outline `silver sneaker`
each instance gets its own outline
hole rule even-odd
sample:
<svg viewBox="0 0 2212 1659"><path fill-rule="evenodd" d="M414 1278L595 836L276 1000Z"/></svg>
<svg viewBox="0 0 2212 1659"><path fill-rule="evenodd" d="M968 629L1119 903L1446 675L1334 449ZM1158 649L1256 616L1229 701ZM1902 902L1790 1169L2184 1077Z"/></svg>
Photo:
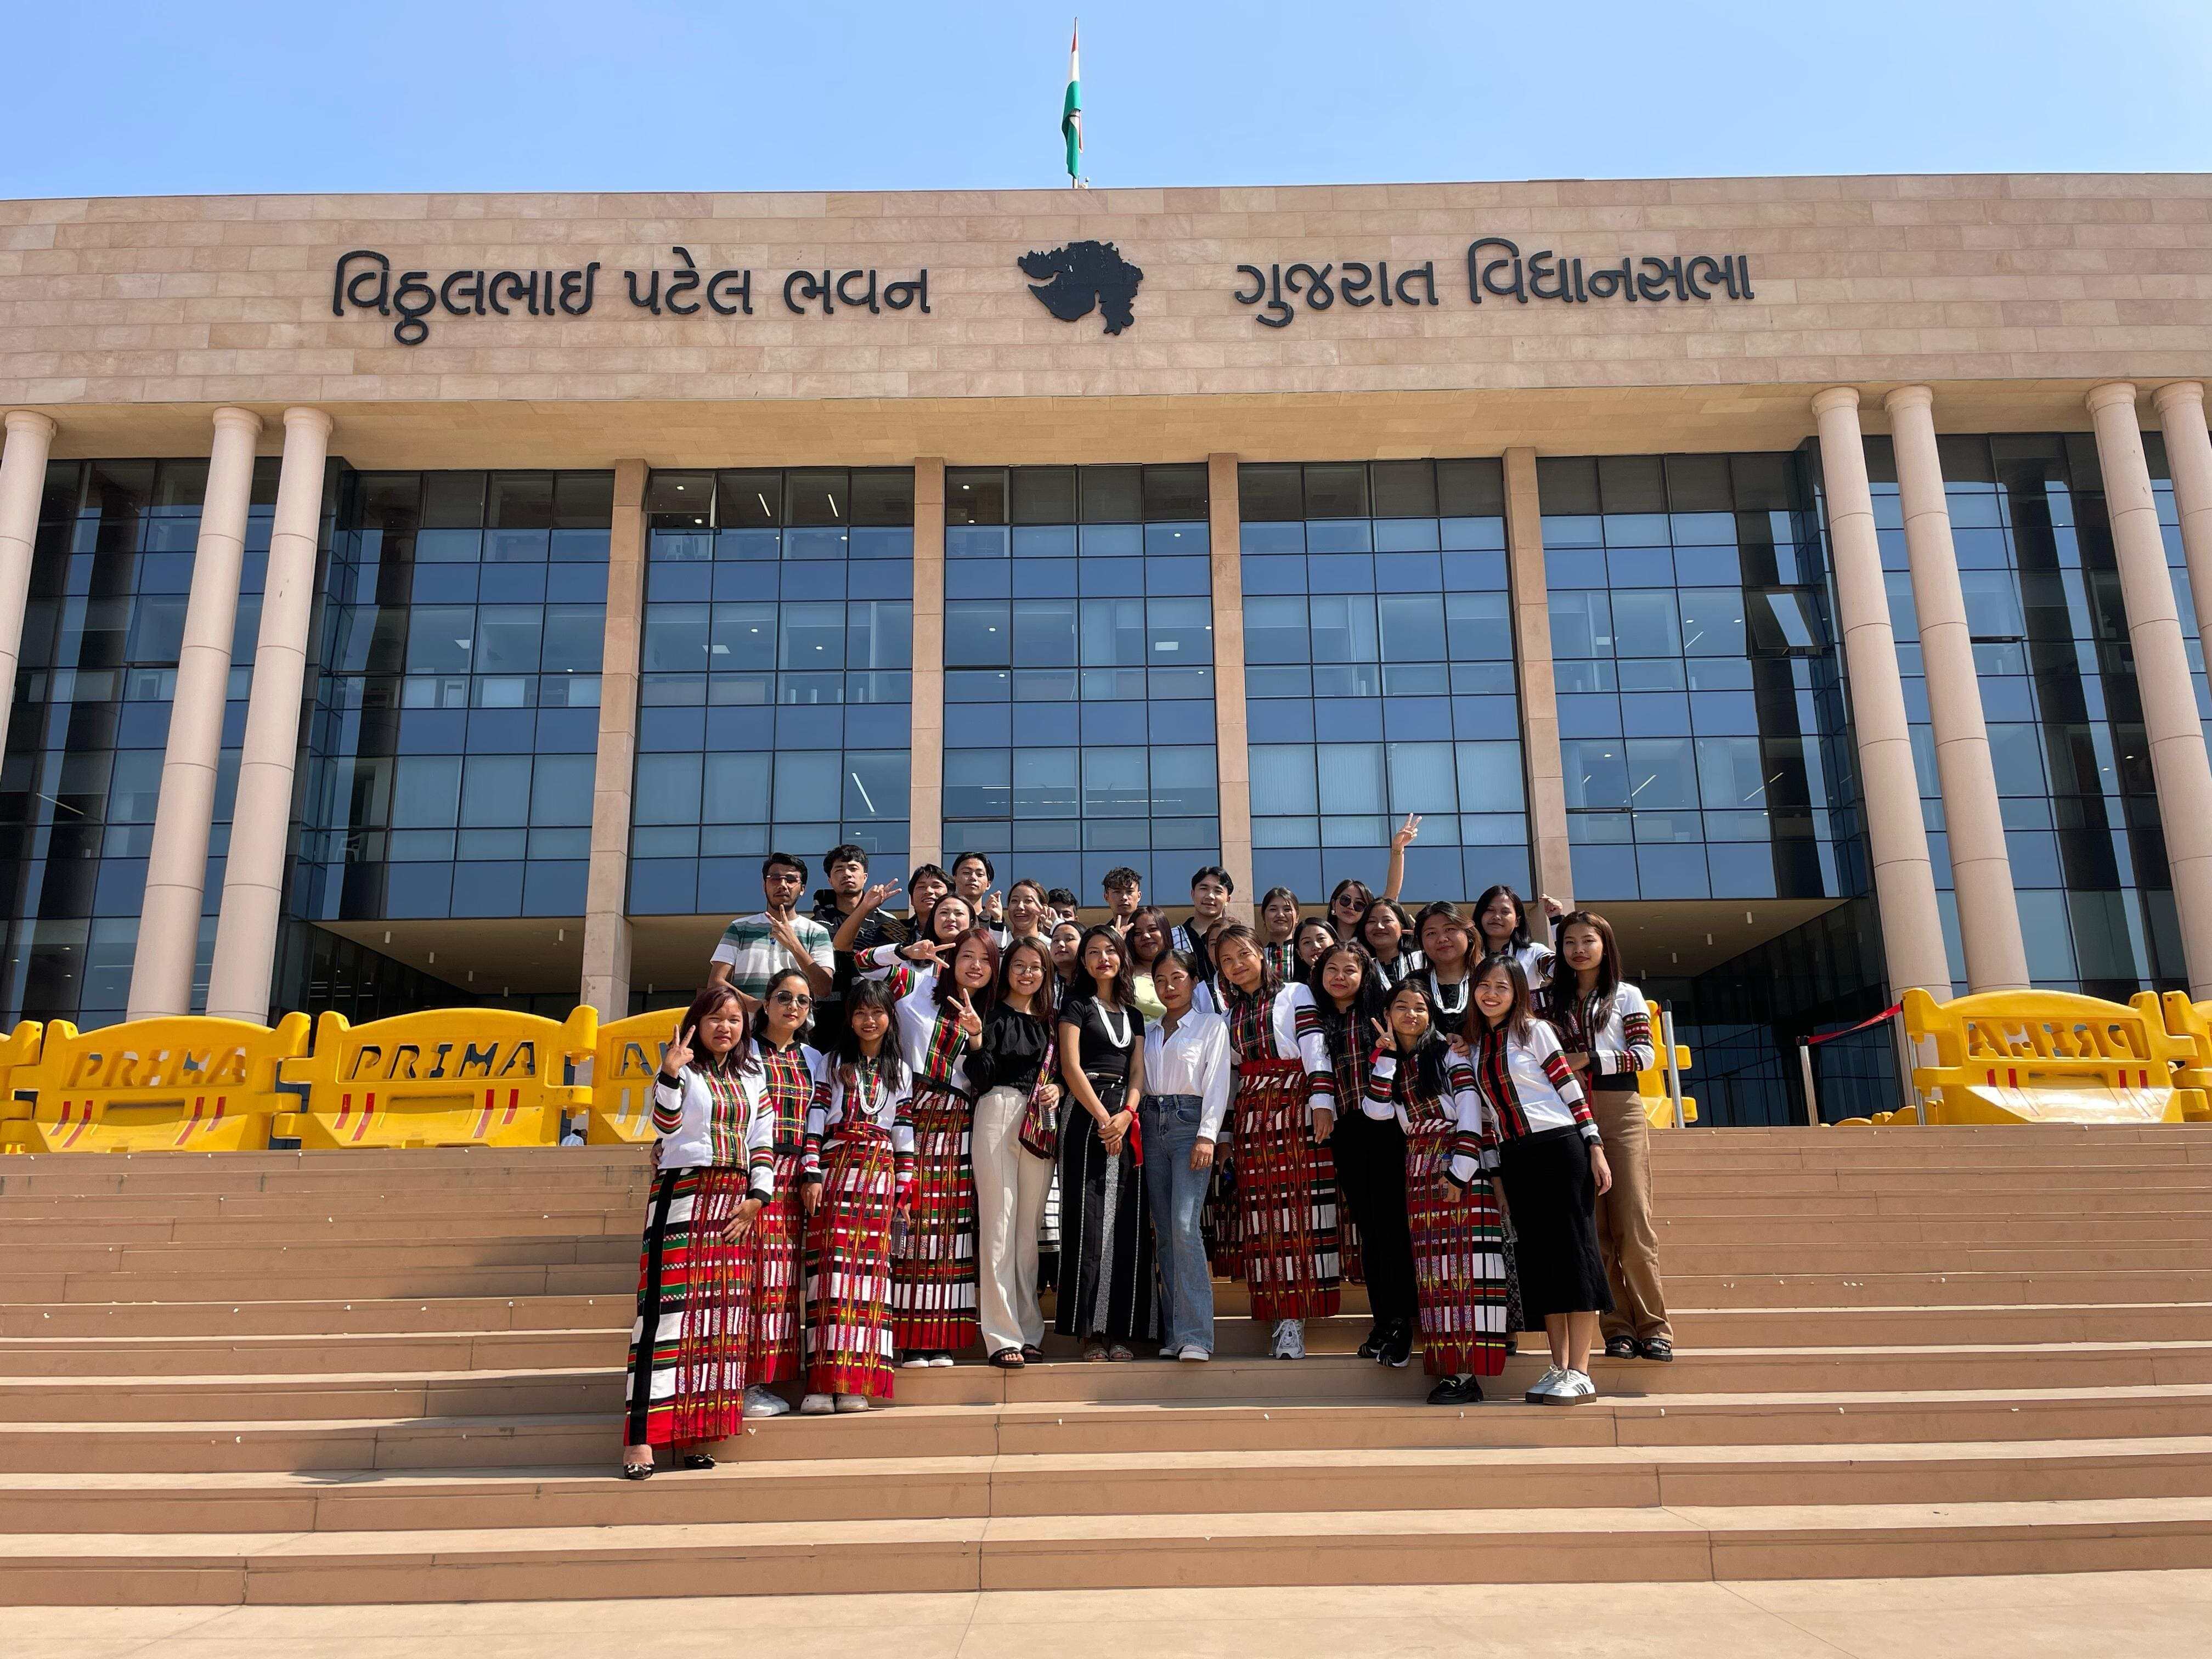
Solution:
<svg viewBox="0 0 2212 1659"><path fill-rule="evenodd" d="M1212 1356L1206 1350L1194 1343L1183 1344L1174 1358L1182 1362L1201 1363L1209 1362Z"/></svg>
<svg viewBox="0 0 2212 1659"><path fill-rule="evenodd" d="M1548 1367L1538 1382L1528 1390L1524 1396L1525 1403L1543 1405L1558 1403L1558 1391L1570 1373L1555 1365Z"/></svg>
<svg viewBox="0 0 2212 1659"><path fill-rule="evenodd" d="M790 1413L792 1410L790 1403L765 1386L757 1384L748 1387L745 1392L743 1409L745 1415L764 1418L771 1418Z"/></svg>
<svg viewBox="0 0 2212 1659"><path fill-rule="evenodd" d="M810 1392L802 1399L799 1409L799 1414L809 1416L831 1414L835 1409L835 1402L831 1395L819 1392Z"/></svg>
<svg viewBox="0 0 2212 1659"><path fill-rule="evenodd" d="M1287 1318L1277 1321L1274 1328L1271 1352L1272 1357L1280 1359L1302 1359L1307 1357L1304 1336L1304 1320Z"/></svg>

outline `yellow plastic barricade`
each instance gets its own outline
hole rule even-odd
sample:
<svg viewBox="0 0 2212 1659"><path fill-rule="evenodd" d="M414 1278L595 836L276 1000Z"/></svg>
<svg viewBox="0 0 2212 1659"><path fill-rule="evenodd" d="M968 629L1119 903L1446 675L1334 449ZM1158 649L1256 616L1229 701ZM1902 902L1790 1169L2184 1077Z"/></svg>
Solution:
<svg viewBox="0 0 2212 1659"><path fill-rule="evenodd" d="M2130 999L2130 1006L2161 1024L2169 1034L2189 1042L2193 1054L2175 1073L2175 1084L2182 1099L2184 1117L2190 1121L2212 1121L2212 1002L2192 1003L2185 992L2172 991L2162 994L2143 991Z"/></svg>
<svg viewBox="0 0 2212 1659"><path fill-rule="evenodd" d="M1674 1125L1673 1105L1668 1097L1668 1082L1662 1033L1664 1029L1658 1004L1647 1000L1655 1047L1654 1067L1638 1075L1638 1092L1644 1105L1648 1121L1655 1128L1672 1128ZM1688 1045L1677 1043L1674 1049L1677 1072L1685 1074L1691 1069L1692 1055ZM1686 1124L1698 1121L1697 1102L1686 1095L1681 1102L1683 1123Z"/></svg>
<svg viewBox="0 0 2212 1659"><path fill-rule="evenodd" d="M2170 1035L2157 1012L2051 990L1977 994L1939 1004L1923 991L1911 988L1902 1000L1908 1037L1935 1042L1938 1064L1913 1071L1914 1085L1928 1100L1929 1121L1950 1124L2075 1123L2138 1123L2182 1121L2187 1110L2204 1109L2203 1095L2176 1086L2172 1066L2189 1063L2197 1053L2191 1041Z"/></svg>
<svg viewBox="0 0 2212 1659"><path fill-rule="evenodd" d="M563 1060L590 1058L597 1033L596 1011L587 1006L576 1008L566 1023L497 1008L448 1009L395 1016L356 1028L333 1011L320 1016L312 1054L285 1063L283 1080L308 1086L305 1108L278 1119L276 1133L297 1137L304 1149L392 1148L425 1146L556 1146L561 1139L564 1113L589 1104L591 1089L563 1083Z"/></svg>
<svg viewBox="0 0 2212 1659"><path fill-rule="evenodd" d="M30 1126L35 1114L33 1102L14 1098L14 1073L38 1060L45 1029L40 1021L22 1021L7 1038L0 1040L0 1154L30 1152L35 1132Z"/></svg>
<svg viewBox="0 0 2212 1659"><path fill-rule="evenodd" d="M681 1006L632 1017L599 1027L586 1141L590 1146L646 1144L655 1138L651 1121L653 1084L666 1043L672 1039L685 1007Z"/></svg>
<svg viewBox="0 0 2212 1659"><path fill-rule="evenodd" d="M274 1115L293 1104L276 1086L281 1062L305 1052L309 1034L308 1016L293 1012L272 1029L246 1022L205 1017L164 1017L127 1022L83 1034L65 1020L47 1024L40 1044L32 1026L20 1026L5 1045L12 1049L33 1030L36 1060L14 1067L9 1088L38 1091L27 1115L6 1125L8 1139L22 1150L38 1152L227 1152L267 1148Z"/></svg>

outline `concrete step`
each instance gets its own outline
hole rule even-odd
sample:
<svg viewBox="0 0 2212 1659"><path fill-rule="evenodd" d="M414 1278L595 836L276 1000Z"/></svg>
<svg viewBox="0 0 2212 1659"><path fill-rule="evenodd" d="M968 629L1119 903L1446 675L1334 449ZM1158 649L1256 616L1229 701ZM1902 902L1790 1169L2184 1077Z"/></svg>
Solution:
<svg viewBox="0 0 2212 1659"><path fill-rule="evenodd" d="M892 1592L1251 1584L1604 1582L1821 1577L1911 1577L1979 1571L1999 1560L2017 1572L2165 1568L2212 1563L2212 1499L2191 1497L2043 1503L1382 1510L1348 1518L1334 1511L743 1523L303 1534L244 1547L231 1534L58 1534L40 1538L0 1563L0 1601L15 1605L321 1603L651 1597L679 1583L690 1595Z"/></svg>
<svg viewBox="0 0 2212 1659"><path fill-rule="evenodd" d="M1041 1401L998 1406L895 1404L856 1415L752 1420L723 1455L773 1460L1380 1449L1443 1446L1887 1445L1963 1441L2012 1443L2152 1438L2198 1434L2212 1419L2212 1385L1802 1394L1608 1395L1571 1410L1525 1405L1518 1391L1534 1374L1511 1372L1481 1406L1443 1409L1422 1404L1425 1385L1387 1399L1375 1395L1312 1400L1170 1398L1100 1401ZM618 1452L621 1425L613 1411L564 1416L382 1417L337 1419L0 1424L0 1469L20 1474L349 1473L602 1464Z"/></svg>
<svg viewBox="0 0 2212 1659"><path fill-rule="evenodd" d="M2212 1496L2212 1437L2080 1443L1942 1443L1837 1449L1819 1446L1499 1446L1101 1455L1046 1455L733 1462L705 1478L665 1468L650 1485L615 1481L606 1463L544 1469L478 1468L433 1474L12 1474L0 1478L0 1533L253 1534L939 1518L1395 1510L1942 1503L1969 1489L1991 1502Z"/></svg>

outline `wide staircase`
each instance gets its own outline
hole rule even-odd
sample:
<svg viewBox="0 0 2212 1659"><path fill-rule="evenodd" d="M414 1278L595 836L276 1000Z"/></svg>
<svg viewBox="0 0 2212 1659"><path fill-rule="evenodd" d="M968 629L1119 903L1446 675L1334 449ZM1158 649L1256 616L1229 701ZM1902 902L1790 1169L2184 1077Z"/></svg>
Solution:
<svg viewBox="0 0 2212 1659"><path fill-rule="evenodd" d="M1656 1180L1680 1357L1671 1366L1600 1363L1598 1403L1569 1409L1521 1403L1540 1364L1533 1338L1480 1407L1428 1407L1425 1376L1358 1360L1359 1315L1314 1328L1305 1363L1271 1361L1234 1285L1219 1287L1221 1357L1210 1365L1054 1364L1010 1376L976 1364L900 1374L895 1409L753 1424L716 1472L612 1479L646 1172L641 1152L598 1149L6 1158L0 1171L0 1603L331 1603L1075 1587L1874 1577L2212 1566L2212 1128L1684 1131L1657 1136Z"/></svg>

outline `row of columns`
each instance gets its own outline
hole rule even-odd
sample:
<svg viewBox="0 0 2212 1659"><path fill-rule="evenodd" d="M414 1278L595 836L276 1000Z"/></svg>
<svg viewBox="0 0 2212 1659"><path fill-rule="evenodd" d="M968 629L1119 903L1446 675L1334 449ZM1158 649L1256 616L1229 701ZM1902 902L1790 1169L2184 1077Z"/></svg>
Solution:
<svg viewBox="0 0 2212 1659"><path fill-rule="evenodd" d="M316 409L292 408L283 416L283 453L207 1012L249 1021L266 1018L278 936L331 419ZM189 1012L259 416L229 407L217 411L130 998L131 1018ZM1839 614L1889 982L1948 996L1952 988L1883 579L1856 389L1835 386L1814 397ZM1908 386L1887 396L1969 989L2024 987L2028 972L1942 476L1930 389ZM2212 996L2212 780L2130 384L2115 381L2088 393L2193 997ZM583 987L586 1000L616 1009L627 1006L629 930L624 910L644 557L643 462L618 466ZM1538 885L1564 892L1570 884L1533 450L1507 454L1509 530ZM1224 848L1242 886L1249 886L1249 815L1237 567L1236 457L1210 457ZM941 798L942 688L921 665L940 661L943 587L942 462L918 465L912 811L917 858L929 851ZM7 415L0 477L0 744L4 744L53 420L33 410ZM2185 381L2156 392L2202 634L2212 635L2212 450L2202 384Z"/></svg>
<svg viewBox="0 0 2212 1659"><path fill-rule="evenodd" d="M1814 398L1837 592L1875 890L1893 995L1916 986L1942 998L1952 991L1873 514L1856 389L1834 386ZM1978 992L2026 987L2029 975L1945 496L1929 387L1908 386L1887 395L1911 586L1916 602L1968 989ZM2095 435L2192 998L2212 997L2212 775L2157 514L2132 383L2097 386L2085 399ZM2208 434L2203 385L2191 382L2165 386L2156 395L2202 634L2212 635L2212 434Z"/></svg>
<svg viewBox="0 0 2212 1659"><path fill-rule="evenodd" d="M261 1024L267 1018L281 913L326 464L332 421L320 410L298 407L285 412L283 460L206 1012ZM214 412L207 491L202 511L129 1000L130 1017L188 1013L204 894L205 872L254 463L263 422L252 412L228 406ZM13 701L40 504L56 424L42 413L18 410L7 415L0 466L0 745L3 745Z"/></svg>

